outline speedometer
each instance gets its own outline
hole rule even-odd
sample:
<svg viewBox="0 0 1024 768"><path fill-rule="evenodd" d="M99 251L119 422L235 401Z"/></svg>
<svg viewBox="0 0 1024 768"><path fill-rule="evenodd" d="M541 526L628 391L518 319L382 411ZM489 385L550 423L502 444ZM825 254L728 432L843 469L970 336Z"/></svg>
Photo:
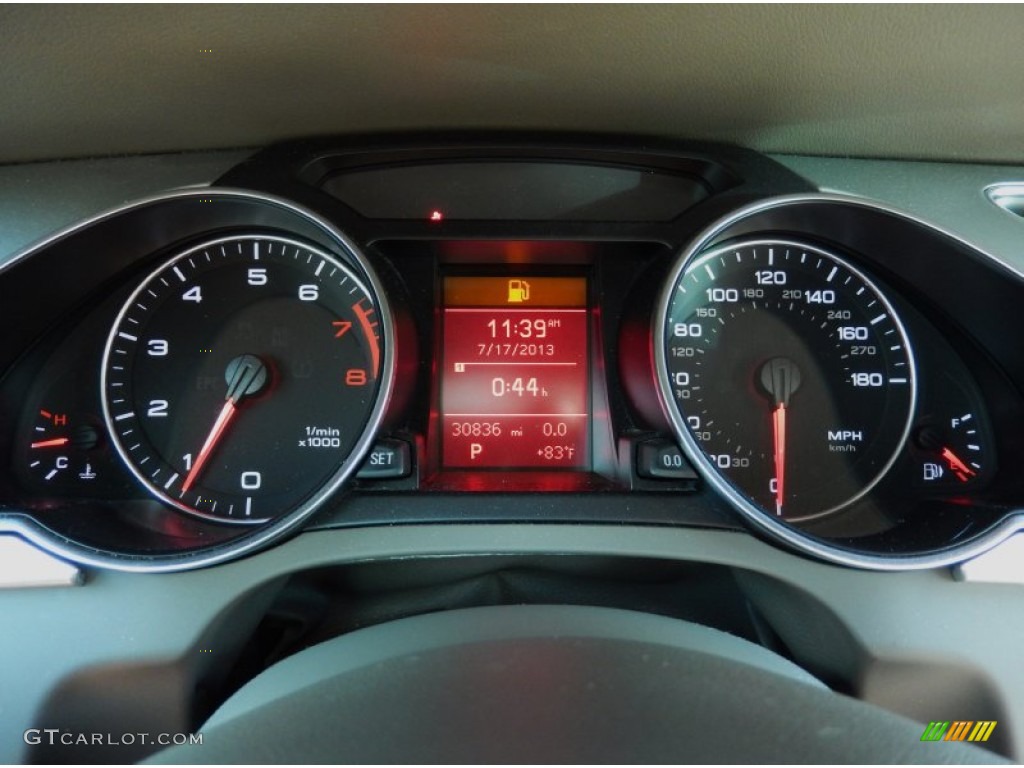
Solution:
<svg viewBox="0 0 1024 768"><path fill-rule="evenodd" d="M710 481L740 508L792 522L813 519L841 509L865 495L892 466L910 431L916 393L915 367L910 344L896 311L870 279L842 258L818 246L783 240L742 240L699 255L679 266L662 300L656 349L660 391L678 436Z"/></svg>

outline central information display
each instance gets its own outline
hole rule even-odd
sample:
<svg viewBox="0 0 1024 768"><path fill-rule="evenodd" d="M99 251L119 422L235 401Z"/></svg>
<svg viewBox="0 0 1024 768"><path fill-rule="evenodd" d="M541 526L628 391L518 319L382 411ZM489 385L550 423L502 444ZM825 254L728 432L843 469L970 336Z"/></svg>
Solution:
<svg viewBox="0 0 1024 768"><path fill-rule="evenodd" d="M451 276L444 278L443 344L440 406L443 466L449 469L585 469L590 467L589 366L586 278L582 277L474 277Z"/></svg>

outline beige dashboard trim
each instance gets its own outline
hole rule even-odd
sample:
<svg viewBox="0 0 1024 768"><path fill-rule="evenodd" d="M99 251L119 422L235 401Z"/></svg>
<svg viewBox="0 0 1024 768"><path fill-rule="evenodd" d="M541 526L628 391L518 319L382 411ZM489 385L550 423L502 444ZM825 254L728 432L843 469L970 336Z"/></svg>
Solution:
<svg viewBox="0 0 1024 768"><path fill-rule="evenodd" d="M34 545L15 535L0 535L0 589L39 587L60 587L77 586L83 584L83 574L81 570L69 563L51 555Z"/></svg>
<svg viewBox="0 0 1024 768"><path fill-rule="evenodd" d="M985 552L954 567L953 574L957 580L966 582L1000 584L1011 584L1024 585L1024 533L1017 533Z"/></svg>
<svg viewBox="0 0 1024 768"><path fill-rule="evenodd" d="M213 4L70 5L60 8L10 4L0 6L0 105L0 162L264 145L294 136L399 130L506 129L612 132L733 143L762 151L844 156L1024 162L1024 69L1019 64L1024 5L1004 5L462 4L363 5Z"/></svg>

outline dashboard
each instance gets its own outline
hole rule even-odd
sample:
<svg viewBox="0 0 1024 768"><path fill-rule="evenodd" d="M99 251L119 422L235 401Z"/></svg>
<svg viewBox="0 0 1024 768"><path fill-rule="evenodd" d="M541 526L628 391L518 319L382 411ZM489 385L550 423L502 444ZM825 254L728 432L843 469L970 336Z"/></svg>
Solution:
<svg viewBox="0 0 1024 768"><path fill-rule="evenodd" d="M272 147L236 167L207 188L166 193L84 223L9 262L2 274L10 316L27 319L5 338L6 371L0 394L16 428L5 435L2 522L60 555L106 567L163 571L208 565L261 548L302 526L347 527L386 523L529 521L534 498L558 499L556 520L754 529L798 551L853 566L895 569L957 563L1017 529L1022 491L1016 472L1016 434L1024 417L1016 377L1024 362L985 322L1000 301L1008 312L1020 297L996 264L940 230L868 201L821 194L767 158L731 149L658 147L641 152L607 143L535 139L444 143L411 137L387 143L296 143ZM60 285L39 279L60 269Z"/></svg>
<svg viewBox="0 0 1024 768"><path fill-rule="evenodd" d="M32 703L48 717L78 722L118 666L137 656L147 662L122 676L130 691L163 674L184 688L156 706L153 721L192 726L269 662L238 662L251 636L226 631L232 621L266 632L267 617L289 615L300 586L365 594L471 580L491 567L613 574L619 588L645 582L618 569L643 561L682 591L683 614L779 650L839 689L926 722L920 698L900 695L899 674L931 675L943 706L1019 723L1020 685L1000 672L1011 639L993 637L990 658L947 674L940 663L965 636L935 630L942 610L898 641L867 609L889 585L902 583L885 612L909 611L916 595L941 596L970 631L971 597L958 592L973 560L1007 546L1021 527L1024 348L1007 324L1024 298L1023 267L982 237L930 217L857 179L858 162L768 155L734 147L623 136L457 133L369 135L284 142L214 162L202 184L184 179L70 224L0 264L3 334L0 350L0 532L71 566L93 585L125 590L137 606L120 641L67 655ZM596 602L630 608L639 597L577 597L566 583L510 582L511 602ZM159 611L168 588L191 613L181 628L163 638L144 628ZM995 206L980 186L973 204L1014 232L1016 213ZM212 640L232 661L217 673L192 652ZM491 601L443 596L397 615ZM927 188L941 170L893 164ZM287 652L336 634L320 625ZM191 686L199 679L212 692L200 702ZM1010 754L1010 727L994 746ZM385 574L374 563L407 563ZM737 618L751 600L757 618Z"/></svg>

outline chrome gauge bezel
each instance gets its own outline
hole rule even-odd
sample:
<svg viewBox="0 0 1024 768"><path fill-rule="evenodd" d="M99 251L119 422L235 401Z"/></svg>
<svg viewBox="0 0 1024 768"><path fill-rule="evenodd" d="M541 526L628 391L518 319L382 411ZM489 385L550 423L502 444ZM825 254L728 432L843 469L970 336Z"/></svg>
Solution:
<svg viewBox="0 0 1024 768"><path fill-rule="evenodd" d="M889 472L904 449L913 425L917 407L917 374L912 345L903 324L891 303L875 282L844 258L821 246L797 241L790 236L773 237L765 234L747 234L725 244L730 231L747 219L775 208L831 200L837 202L855 202L826 195L780 197L746 206L717 221L700 234L680 253L666 277L652 317L650 337L659 404L683 450L704 480L753 526L795 549L839 564L887 570L904 569L957 561L957 557L944 554L911 555L888 557L853 551L812 536L789 523L773 518L750 500L719 472L694 438L672 396L664 339L665 327L678 282L690 268L702 259L738 245L766 244L770 243L795 246L822 253L841 264L874 290L899 329L908 348L908 362L911 368L911 403L898 446L882 470L860 493L841 504L809 519L815 519L839 511L864 498Z"/></svg>
<svg viewBox="0 0 1024 768"><path fill-rule="evenodd" d="M908 371L909 399L906 418L893 451L874 477L864 484L858 492L840 503L806 516L788 519L788 524L803 523L823 518L845 509L865 497L886 475L895 463L904 449L913 425L917 406L918 387L914 348L898 312L876 283L846 259L824 247L788 238L744 237L710 249L693 253L685 262L673 269L668 288L663 299L664 314L658 313L666 321L676 287L690 271L699 269L703 264L731 251L760 246L790 248L822 256L839 265L853 275L875 295L893 322L906 350ZM677 436L682 440L689 456L704 470L706 479L744 513L754 510L760 516L779 521L753 503L715 468L693 436L683 416L672 402L672 387L668 373L664 339L665 327L664 322L660 326L656 360L657 365L659 392Z"/></svg>
<svg viewBox="0 0 1024 768"><path fill-rule="evenodd" d="M219 524L241 526L262 525L279 518L236 519L208 514L171 497L162 487L141 471L138 464L130 455L114 422L115 416L111 409L108 381L112 351L120 333L125 330L124 323L127 314L137 303L145 290L161 275L194 255L228 243L247 241L288 245L313 254L343 272L362 293L379 306L379 296L369 289L355 270L333 254L313 244L290 237L274 234L241 231L232 234L202 241L162 262L145 277L125 302L115 319L106 340L101 362L100 389L102 412L107 434L122 462L138 481L158 500L187 514ZM297 510L308 506L315 510L346 480L350 473L345 470L352 462L351 457L340 465L338 471L319 486ZM364 452L370 448L357 442L354 451L358 453L361 447ZM292 509L279 517L292 514ZM362 439L366 439L365 430Z"/></svg>
<svg viewBox="0 0 1024 768"><path fill-rule="evenodd" d="M393 394L396 363L395 319L385 289L370 262L354 242L327 220L306 208L274 195L233 188L196 187L154 195L110 210L72 226L32 246L4 265L8 269L13 263L90 227L130 212L174 201L196 200L207 203L220 199L272 206L301 219L318 234L315 242L304 235L295 235L305 247L316 244L322 251L329 244L335 260L346 261L350 271L354 272L376 301L382 350L379 387L365 427L348 457L320 491L289 512L262 525L237 526L238 537L202 548L191 548L180 553L138 554L119 554L75 541L54 532L23 514L0 519L0 532L16 532L51 553L82 565L129 572L164 573L197 569L237 559L262 549L294 532L352 477L372 448ZM259 228L258 218L247 228L238 228L241 235ZM217 232L208 232L197 239L207 243L217 237ZM143 286L152 274L148 271L139 284ZM165 267L169 261L162 257L159 268Z"/></svg>

